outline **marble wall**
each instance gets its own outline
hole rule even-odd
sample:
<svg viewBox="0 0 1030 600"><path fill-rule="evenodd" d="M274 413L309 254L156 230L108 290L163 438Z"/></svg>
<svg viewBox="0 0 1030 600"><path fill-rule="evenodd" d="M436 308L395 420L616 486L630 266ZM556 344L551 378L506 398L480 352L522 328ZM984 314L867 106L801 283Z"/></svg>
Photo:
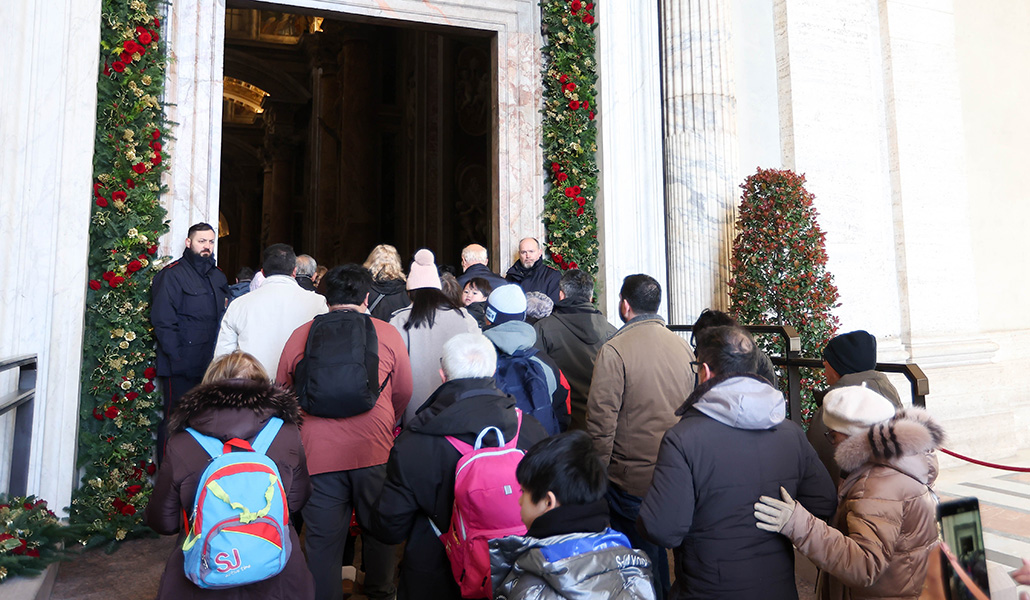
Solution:
<svg viewBox="0 0 1030 600"><path fill-rule="evenodd" d="M35 353L38 357L37 393L27 492L44 496L56 510L68 506L75 475L79 387L91 187L101 0L24 0L0 5L0 23L13 24L0 39L0 142L0 235L5 247L0 262L0 358ZM0 464L9 462L9 417L0 421ZM7 377L0 394L11 392L14 383ZM6 478L0 482L0 490L6 489Z"/></svg>

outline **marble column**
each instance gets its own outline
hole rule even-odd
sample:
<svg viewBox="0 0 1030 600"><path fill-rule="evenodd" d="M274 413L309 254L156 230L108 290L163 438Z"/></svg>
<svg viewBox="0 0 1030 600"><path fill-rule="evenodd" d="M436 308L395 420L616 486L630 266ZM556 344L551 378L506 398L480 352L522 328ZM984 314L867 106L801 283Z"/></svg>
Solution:
<svg viewBox="0 0 1030 600"><path fill-rule="evenodd" d="M294 128L292 127L293 111L281 105L274 105L264 112L266 131L264 150L265 173L262 206L262 223L261 230L262 250L271 244L292 242L293 205L293 184L294 160L299 149L293 138Z"/></svg>
<svg viewBox="0 0 1030 600"><path fill-rule="evenodd" d="M737 198L737 172L736 95L732 66L731 14L728 0L662 0L660 7L662 30L662 80L669 316L670 323L689 324L706 307L725 309L728 304L728 280Z"/></svg>

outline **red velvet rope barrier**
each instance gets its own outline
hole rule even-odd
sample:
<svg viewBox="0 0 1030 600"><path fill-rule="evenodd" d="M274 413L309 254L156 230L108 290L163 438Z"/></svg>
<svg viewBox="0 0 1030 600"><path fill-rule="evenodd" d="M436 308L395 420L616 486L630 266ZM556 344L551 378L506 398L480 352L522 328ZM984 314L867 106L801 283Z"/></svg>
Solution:
<svg viewBox="0 0 1030 600"><path fill-rule="evenodd" d="M965 456L944 448L939 449L944 453L959 459L978 465L996 469L1019 472L1030 472L1030 468L1024 467L1016 467L1003 465L982 461Z"/></svg>

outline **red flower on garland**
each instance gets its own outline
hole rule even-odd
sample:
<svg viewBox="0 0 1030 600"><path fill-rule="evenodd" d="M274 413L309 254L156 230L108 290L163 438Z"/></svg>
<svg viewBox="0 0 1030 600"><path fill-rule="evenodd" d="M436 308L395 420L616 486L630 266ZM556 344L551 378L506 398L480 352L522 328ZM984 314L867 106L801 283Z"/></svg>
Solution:
<svg viewBox="0 0 1030 600"><path fill-rule="evenodd" d="M156 244L149 247L148 246L147 253L150 255L154 255L157 251L157 246Z"/></svg>
<svg viewBox="0 0 1030 600"><path fill-rule="evenodd" d="M111 271L106 271L102 276L102 278L106 281L110 282L110 281L115 275L115 273Z"/></svg>
<svg viewBox="0 0 1030 600"><path fill-rule="evenodd" d="M560 164L556 162L552 162L551 164L551 168L552 172L557 172L561 170L561 168Z"/></svg>
<svg viewBox="0 0 1030 600"><path fill-rule="evenodd" d="M133 401L140 395L136 392L130 392L125 395L125 400L128 401Z"/></svg>
<svg viewBox="0 0 1030 600"><path fill-rule="evenodd" d="M122 191L116 191L112 193L112 201L119 201L124 202L127 196L126 192Z"/></svg>
<svg viewBox="0 0 1030 600"><path fill-rule="evenodd" d="M153 392L156 388L154 384L153 383L148 381L144 386L143 389L145 393L149 393Z"/></svg>
<svg viewBox="0 0 1030 600"><path fill-rule="evenodd" d="M135 187L135 183L133 179L130 178L126 180L126 184L130 189L134 189Z"/></svg>
<svg viewBox="0 0 1030 600"><path fill-rule="evenodd" d="M570 82L564 86L565 91L574 92L577 87L575 83L574 82Z"/></svg>
<svg viewBox="0 0 1030 600"><path fill-rule="evenodd" d="M584 14L583 18L582 16L582 21L586 24L592 24L596 21L595 20L593 16L589 14Z"/></svg>
<svg viewBox="0 0 1030 600"><path fill-rule="evenodd" d="M126 65L125 63L119 60L120 61L115 61L112 65L112 69L117 72L120 73L124 72Z"/></svg>
<svg viewBox="0 0 1030 600"><path fill-rule="evenodd" d="M114 276L109 280L109 284L111 288L116 288L125 281L124 277L120 276Z"/></svg>
<svg viewBox="0 0 1030 600"><path fill-rule="evenodd" d="M111 69L109 64L106 60L104 64L103 75L106 76L110 76L111 74Z"/></svg>
<svg viewBox="0 0 1030 600"><path fill-rule="evenodd" d="M104 418L103 414L99 412L97 408L94 408L92 412L93 417L98 420L102 421Z"/></svg>
<svg viewBox="0 0 1030 600"><path fill-rule="evenodd" d="M576 196L578 194L574 191L574 187L569 186L571 187L565 188L564 193L567 197L572 198Z"/></svg>
<svg viewBox="0 0 1030 600"><path fill-rule="evenodd" d="M126 492L127 497L132 497L139 493L142 489L142 485L135 484L127 487Z"/></svg>
<svg viewBox="0 0 1030 600"><path fill-rule="evenodd" d="M90 289L96 291L100 290L102 285L99 281L95 280L90 280L88 285Z"/></svg>
<svg viewBox="0 0 1030 600"><path fill-rule="evenodd" d="M580 102L576 100L571 100L569 103L569 108L572 110L578 110L580 106Z"/></svg>
<svg viewBox="0 0 1030 600"><path fill-rule="evenodd" d="M568 76L564 74L562 74L559 79L560 83L566 83L568 80Z"/></svg>
<svg viewBox="0 0 1030 600"><path fill-rule="evenodd" d="M576 15L581 8L582 8L582 4L580 0L573 0L570 4L570 8L571 14Z"/></svg>
<svg viewBox="0 0 1030 600"><path fill-rule="evenodd" d="M107 408L104 414L107 418L112 419L116 418L120 412L118 408L114 406L110 406L112 407Z"/></svg>
<svg viewBox="0 0 1030 600"><path fill-rule="evenodd" d="M152 149L156 151L160 151L162 148L162 144L158 141L153 141L149 143L149 145Z"/></svg>
<svg viewBox="0 0 1030 600"><path fill-rule="evenodd" d="M578 268L578 264L574 261L570 261L567 266L568 266L569 269L576 269Z"/></svg>
<svg viewBox="0 0 1030 600"><path fill-rule="evenodd" d="M584 214L585 210L583 207L579 207L578 209L577 207L576 214L577 216L581 216Z"/></svg>
<svg viewBox="0 0 1030 600"><path fill-rule="evenodd" d="M127 51L123 51L119 56L119 60L124 63L129 64L132 62L132 54Z"/></svg>
<svg viewBox="0 0 1030 600"><path fill-rule="evenodd" d="M594 120L595 116L595 112L591 111L589 113L589 118L590 120Z"/></svg>
<svg viewBox="0 0 1030 600"><path fill-rule="evenodd" d="M105 198L101 197L97 197L95 204L99 207L104 208L108 206L108 202Z"/></svg>
<svg viewBox="0 0 1030 600"><path fill-rule="evenodd" d="M132 166L133 171L139 174L144 174L147 169L145 163L137 163Z"/></svg>
<svg viewBox="0 0 1030 600"><path fill-rule="evenodd" d="M161 157L160 153L155 153L155 154L151 160L151 163L155 165L155 166L161 163Z"/></svg>
<svg viewBox="0 0 1030 600"><path fill-rule="evenodd" d="M127 504L120 509L122 514L130 516L135 514L136 510L134 506L130 504Z"/></svg>
<svg viewBox="0 0 1030 600"><path fill-rule="evenodd" d="M130 273L134 273L138 271L143 267L140 261L134 259L127 264L126 268Z"/></svg>
<svg viewBox="0 0 1030 600"><path fill-rule="evenodd" d="M155 28L159 28L160 27L160 23L159 19L155 17L153 20L153 23Z"/></svg>
<svg viewBox="0 0 1030 600"><path fill-rule="evenodd" d="M160 135L160 131L156 129L152 132L151 136L153 140L155 140L159 139Z"/></svg>
<svg viewBox="0 0 1030 600"><path fill-rule="evenodd" d="M139 42L144 45L149 45L152 41L152 37L150 33L145 31L139 35Z"/></svg>
<svg viewBox="0 0 1030 600"><path fill-rule="evenodd" d="M146 466L146 470L148 474L149 475L153 475L156 471L156 466L152 463L151 463Z"/></svg>
<svg viewBox="0 0 1030 600"><path fill-rule="evenodd" d="M155 367L147 367L144 372L144 377L150 380L154 379L157 375Z"/></svg>
<svg viewBox="0 0 1030 600"><path fill-rule="evenodd" d="M585 198L581 196L575 197L575 201L579 207L581 207L585 206Z"/></svg>
<svg viewBox="0 0 1030 600"><path fill-rule="evenodd" d="M556 178L559 182L563 182L567 180L568 178L567 174L566 174L562 172L558 173Z"/></svg>

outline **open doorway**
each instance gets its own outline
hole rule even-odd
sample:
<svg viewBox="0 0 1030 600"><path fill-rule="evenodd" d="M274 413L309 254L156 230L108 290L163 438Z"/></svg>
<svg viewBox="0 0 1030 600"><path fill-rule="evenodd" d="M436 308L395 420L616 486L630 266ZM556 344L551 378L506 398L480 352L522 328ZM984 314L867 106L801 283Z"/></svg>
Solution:
<svg viewBox="0 0 1030 600"><path fill-rule="evenodd" d="M226 12L220 199L220 214L226 230L220 240L219 263L231 279L241 266L259 267L261 249L271 243L286 242L325 265L363 261L374 244L395 244L406 262L419 247L431 247L441 264L457 264L461 247L474 241L490 247L497 234L492 160L497 120L493 91L497 84L491 56L496 37L492 32L411 25L331 14L286 13L250 3L228 2Z"/></svg>

